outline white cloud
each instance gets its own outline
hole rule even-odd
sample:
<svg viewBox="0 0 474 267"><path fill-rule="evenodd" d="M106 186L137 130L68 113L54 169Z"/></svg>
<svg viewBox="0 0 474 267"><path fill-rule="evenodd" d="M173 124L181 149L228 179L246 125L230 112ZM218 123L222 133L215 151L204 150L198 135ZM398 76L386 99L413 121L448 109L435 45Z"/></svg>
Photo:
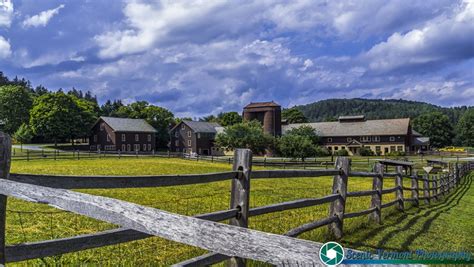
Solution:
<svg viewBox="0 0 474 267"><path fill-rule="evenodd" d="M404 34L396 32L390 36L387 40L372 47L362 58L369 61L369 65L372 70L381 71L389 71L397 68L440 63L447 61L464 59L474 57L474 2L465 2L459 7L458 11L453 14L444 14L426 22L422 27L414 29Z"/></svg>
<svg viewBox="0 0 474 267"><path fill-rule="evenodd" d="M13 15L14 8L11 0L0 0L0 27L10 27Z"/></svg>
<svg viewBox="0 0 474 267"><path fill-rule="evenodd" d="M9 43L4 37L0 36L0 59L3 59L9 57L11 54L11 47Z"/></svg>
<svg viewBox="0 0 474 267"><path fill-rule="evenodd" d="M23 22L23 26L26 28L31 27L35 27L46 26L53 17L58 14L61 9L65 7L65 5L61 4L56 8L44 11L36 15L26 18Z"/></svg>

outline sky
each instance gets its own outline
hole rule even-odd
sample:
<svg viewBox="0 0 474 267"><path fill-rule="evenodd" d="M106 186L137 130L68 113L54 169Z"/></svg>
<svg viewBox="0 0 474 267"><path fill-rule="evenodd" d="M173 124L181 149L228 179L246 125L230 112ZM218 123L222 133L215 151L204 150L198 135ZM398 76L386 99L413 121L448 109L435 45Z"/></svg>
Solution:
<svg viewBox="0 0 474 267"><path fill-rule="evenodd" d="M474 105L474 0L386 1L359 0L355 1L280 0L236 1L204 0L192 1L166 0L0 0L0 70L10 77L26 77L35 86L40 84L52 90L76 88L93 92L101 102L110 99L123 99L126 104L140 99L170 109L175 115L196 117L227 111L239 111L250 102L275 101L286 107L332 98L390 98L423 101L443 106Z"/></svg>

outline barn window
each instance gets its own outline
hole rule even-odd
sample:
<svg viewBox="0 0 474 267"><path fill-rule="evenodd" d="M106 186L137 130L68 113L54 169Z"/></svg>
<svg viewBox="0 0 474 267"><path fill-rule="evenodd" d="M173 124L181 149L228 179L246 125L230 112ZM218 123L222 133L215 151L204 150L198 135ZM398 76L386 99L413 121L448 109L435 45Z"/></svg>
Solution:
<svg viewBox="0 0 474 267"><path fill-rule="evenodd" d="M131 145L129 144L127 144L127 151L131 151Z"/></svg>
<svg viewBox="0 0 474 267"><path fill-rule="evenodd" d="M352 140L352 138L351 137L347 137L347 142L351 142Z"/></svg>
<svg viewBox="0 0 474 267"><path fill-rule="evenodd" d="M146 151L147 149L147 148L146 144L143 144L143 151Z"/></svg>
<svg viewBox="0 0 474 267"><path fill-rule="evenodd" d="M201 134L199 132L197 135L198 140L200 137L201 139Z"/></svg>
<svg viewBox="0 0 474 267"><path fill-rule="evenodd" d="M182 123L181 130L185 130L185 125L183 124Z"/></svg>
<svg viewBox="0 0 474 267"><path fill-rule="evenodd" d="M370 142L371 139L370 136L362 136L361 139L362 142Z"/></svg>
<svg viewBox="0 0 474 267"><path fill-rule="evenodd" d="M151 134L148 134L147 138L149 143L150 141L151 143Z"/></svg>
<svg viewBox="0 0 474 267"><path fill-rule="evenodd" d="M188 131L188 137L191 137L192 135L191 131Z"/></svg>
<svg viewBox="0 0 474 267"><path fill-rule="evenodd" d="M104 131L105 125L105 123L101 123L100 126L100 131Z"/></svg>
<svg viewBox="0 0 474 267"><path fill-rule="evenodd" d="M397 151L403 151L403 146L397 146Z"/></svg>
<svg viewBox="0 0 474 267"><path fill-rule="evenodd" d="M327 142L332 142L332 138L327 138Z"/></svg>
<svg viewBox="0 0 474 267"><path fill-rule="evenodd" d="M122 151L126 151L126 145L124 144L122 144Z"/></svg>
<svg viewBox="0 0 474 267"><path fill-rule="evenodd" d="M111 139L109 134L108 133L106 139L107 137L107 142L110 142L110 138Z"/></svg>
<svg viewBox="0 0 474 267"><path fill-rule="evenodd" d="M393 136L392 136L388 139L392 142L395 141L395 137Z"/></svg>
<svg viewBox="0 0 474 267"><path fill-rule="evenodd" d="M121 134L121 141L124 142L126 141L126 135L125 134Z"/></svg>
<svg viewBox="0 0 474 267"><path fill-rule="evenodd" d="M193 145L191 144L191 140L186 141L188 142L188 146L189 146Z"/></svg>
<svg viewBox="0 0 474 267"><path fill-rule="evenodd" d="M175 131L175 137L179 137L179 132L177 131Z"/></svg>
<svg viewBox="0 0 474 267"><path fill-rule="evenodd" d="M151 151L152 149L151 148L151 144L148 144L148 150Z"/></svg>
<svg viewBox="0 0 474 267"><path fill-rule="evenodd" d="M135 141L139 141L139 134L135 134Z"/></svg>
<svg viewBox="0 0 474 267"><path fill-rule="evenodd" d="M376 142L380 142L380 136L373 136L373 141Z"/></svg>

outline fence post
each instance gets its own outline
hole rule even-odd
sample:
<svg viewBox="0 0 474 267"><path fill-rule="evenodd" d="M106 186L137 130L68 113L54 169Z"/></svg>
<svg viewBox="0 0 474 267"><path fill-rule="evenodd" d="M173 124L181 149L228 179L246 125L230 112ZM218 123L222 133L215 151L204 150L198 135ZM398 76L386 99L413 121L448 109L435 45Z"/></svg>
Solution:
<svg viewBox="0 0 474 267"><path fill-rule="evenodd" d="M230 205L230 209L239 209L240 211L235 218L230 219L228 224L246 228L248 227L248 218L250 190L250 180L252 165L252 152L248 149L236 149L234 153L233 171L242 171L232 181ZM238 267L247 265L245 259L235 257L229 260L229 266Z"/></svg>
<svg viewBox="0 0 474 267"><path fill-rule="evenodd" d="M429 178L429 174L425 174L423 177L423 181L424 199L424 203L426 204L430 204L430 187Z"/></svg>
<svg viewBox="0 0 474 267"><path fill-rule="evenodd" d="M0 132L0 179L8 179L9 175L11 160L11 139L9 135L2 132ZM7 196L3 195L0 195L0 265L3 266L5 265L5 246L6 240L5 236L6 232L6 216L7 200Z"/></svg>
<svg viewBox="0 0 474 267"><path fill-rule="evenodd" d="M418 177L415 170L415 174L412 176L411 180L411 184L412 190L411 195L414 200L414 204L413 205L417 207L419 206L419 198L418 187L419 189L418 182Z"/></svg>
<svg viewBox="0 0 474 267"><path fill-rule="evenodd" d="M347 190L348 176L350 169L350 162L349 158L345 157L336 157L335 168L341 171L340 175L335 175L333 181L333 185L332 194L338 194L340 197L331 203L329 213L329 217L333 216L337 216L337 220L334 222L328 225L330 234L336 239L340 239L343 234L343 218L345 210L345 205Z"/></svg>
<svg viewBox="0 0 474 267"><path fill-rule="evenodd" d="M377 162L374 166L374 167L373 171L379 175L374 176L373 179L373 187L372 189L377 191L376 195L372 195L371 202L371 208L375 207L375 211L369 215L369 220L371 220L379 224L381 223L381 207L382 199L383 177L384 167L381 163Z"/></svg>
<svg viewBox="0 0 474 267"><path fill-rule="evenodd" d="M454 168L455 168L454 171L454 175L456 182L456 184L459 184L460 183L459 170L459 164L460 163L456 162Z"/></svg>
<svg viewBox="0 0 474 267"><path fill-rule="evenodd" d="M438 199L438 191L437 186L438 182L437 182L439 175L433 175L432 178L432 189L433 195L432 195L437 202Z"/></svg>
<svg viewBox="0 0 474 267"><path fill-rule="evenodd" d="M396 172L397 174L395 178L396 186L398 188L396 192L396 199L398 200L398 204L397 206L398 210L402 211L404 210L404 206L403 187L403 167L401 166L397 166L396 168Z"/></svg>

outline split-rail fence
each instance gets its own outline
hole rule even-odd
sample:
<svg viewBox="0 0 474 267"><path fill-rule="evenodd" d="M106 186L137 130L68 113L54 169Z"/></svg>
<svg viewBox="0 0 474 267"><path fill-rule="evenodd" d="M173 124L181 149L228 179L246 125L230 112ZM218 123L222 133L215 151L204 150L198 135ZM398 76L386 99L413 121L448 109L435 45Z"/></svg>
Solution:
<svg viewBox="0 0 474 267"><path fill-rule="evenodd" d="M318 255L321 243L294 238L303 233L326 225L335 239L342 238L345 219L367 215L373 222L382 223L381 211L394 205L400 210L404 210L404 203L409 202L419 205L420 200L427 203L449 193L474 166L474 162L455 164L449 172L434 176L427 175L421 176L404 174L401 166L396 167L394 172L384 172L384 165L376 163L373 172L356 172L350 170L350 158L341 157L337 158L333 169L315 170L262 170L252 171L252 154L250 150L240 149L235 151L232 171L206 174L151 176L64 176L19 174L9 173L11 158L11 138L7 135L0 132L0 265L7 263L52 256L127 242L155 236L201 248L213 252L176 264L176 266L200 266L213 264L227 260L234 266L244 266L246 258L278 265L289 262L303 266L320 264ZM7 197L13 197L27 201L45 204L117 225L121 228L85 235L37 242L9 245L5 245L5 226ZM71 191L70 189L103 188L130 188L172 186L207 183L231 179L231 200L229 209L198 215L193 217L176 214L115 199ZM253 208L249 208L250 183L253 179L276 178L317 177L334 176L332 194L323 197L302 199ZM320 205L326 203L330 204L328 217L302 225L289 231L284 236L248 229L249 217L287 210ZM346 198L372 196L371 205L365 210L349 213L345 212ZM373 180L373 189L367 191L347 192L349 176L366 177ZM384 177L395 177L395 186L387 188L383 187ZM396 200L383 204L382 196L391 193L396 193ZM413 186L407 188L403 186L403 179L410 179ZM411 197L404 196L403 190L411 190ZM418 188L418 181L423 182L423 188ZM229 219L229 224L218 223Z"/></svg>

